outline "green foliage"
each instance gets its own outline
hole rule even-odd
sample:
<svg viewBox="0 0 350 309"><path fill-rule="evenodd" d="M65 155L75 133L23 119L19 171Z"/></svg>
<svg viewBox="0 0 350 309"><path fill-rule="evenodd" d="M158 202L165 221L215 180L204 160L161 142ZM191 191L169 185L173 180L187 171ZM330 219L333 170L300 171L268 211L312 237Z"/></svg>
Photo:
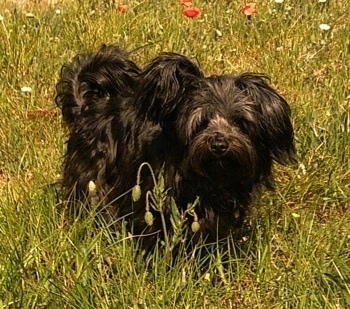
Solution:
<svg viewBox="0 0 350 309"><path fill-rule="evenodd" d="M0 211L0 308L302 308L350 308L350 69L350 46L348 1L285 1L281 4L270 1L257 2L258 13L248 20L240 12L236 1L193 1L202 11L201 17L192 20L182 15L180 1L129 1L130 11L119 13L112 1L68 1L48 6L42 1L26 1L16 4L6 1L0 4ZM64 209L59 208L59 195L56 191L64 149L65 131L53 102L54 88L61 65L79 52L95 50L103 43L116 43L131 50L131 57L143 64L161 51L181 52L196 59L207 74L236 73L245 70L263 72L271 76L273 83L291 103L300 165L296 168L276 167L276 192L267 192L257 201L247 224L249 228L237 247L201 246L190 257L180 250L169 267L169 253L181 240L181 233L167 240L165 251L161 244L151 255L143 254L134 239L123 228L117 236L109 230L98 213L91 213L72 222L67 222ZM173 211L173 222L181 232L182 216ZM152 194L152 202L162 202L162 193L156 190ZM319 24L330 24L330 30L321 30ZM30 87L31 92L22 92L21 87Z"/></svg>

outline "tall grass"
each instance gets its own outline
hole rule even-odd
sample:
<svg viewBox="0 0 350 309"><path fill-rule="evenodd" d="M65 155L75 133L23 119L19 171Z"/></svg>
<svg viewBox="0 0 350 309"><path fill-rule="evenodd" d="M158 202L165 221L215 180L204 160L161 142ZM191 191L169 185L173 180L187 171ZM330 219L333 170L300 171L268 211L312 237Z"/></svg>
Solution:
<svg viewBox="0 0 350 309"><path fill-rule="evenodd" d="M49 6L37 1L28 1L21 5L5 1L0 4L0 116L0 308L305 308L350 308L350 70L349 1L285 1L281 4L270 1L257 2L258 13L249 22L239 11L241 3L220 0L214 1L196 0L195 4L203 11L201 17L191 20L182 15L179 1L130 1L131 10L124 14L118 12L112 2L81 2L69 1ZM189 257L180 252L172 268L167 265L163 250L156 248L152 255L142 255L135 241L122 231L113 236L107 227L96 228L97 213L67 223L63 210L58 207L60 199L55 184L60 178L60 168L64 151L65 131L53 102L54 88L61 65L79 52L95 50L103 43L116 43L133 51L131 56L142 65L161 51L181 52L196 59L207 74L235 73L247 70L267 73L291 104L300 166L296 168L276 167L276 192L267 192L254 203L254 211L249 219L250 229L239 248L228 252L216 246L197 248L200 252ZM329 31L318 28L323 23L331 25ZM20 91L23 86L31 87L31 92Z"/></svg>

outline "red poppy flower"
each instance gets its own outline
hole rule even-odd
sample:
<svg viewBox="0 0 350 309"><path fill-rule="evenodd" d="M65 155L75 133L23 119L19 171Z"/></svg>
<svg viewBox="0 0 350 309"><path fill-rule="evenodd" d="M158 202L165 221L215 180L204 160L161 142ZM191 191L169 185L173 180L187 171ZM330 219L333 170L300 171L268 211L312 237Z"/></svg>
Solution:
<svg viewBox="0 0 350 309"><path fill-rule="evenodd" d="M250 16L257 13L256 7L256 3L249 3L245 5L240 9L240 12L245 14L246 16Z"/></svg>
<svg viewBox="0 0 350 309"><path fill-rule="evenodd" d="M124 13L125 13L129 10L129 6L126 4L118 4L117 8L119 12Z"/></svg>
<svg viewBox="0 0 350 309"><path fill-rule="evenodd" d="M198 7L192 6L190 7L184 7L183 12L182 10L182 14L186 16L187 17L192 18L199 17L201 15L201 11Z"/></svg>

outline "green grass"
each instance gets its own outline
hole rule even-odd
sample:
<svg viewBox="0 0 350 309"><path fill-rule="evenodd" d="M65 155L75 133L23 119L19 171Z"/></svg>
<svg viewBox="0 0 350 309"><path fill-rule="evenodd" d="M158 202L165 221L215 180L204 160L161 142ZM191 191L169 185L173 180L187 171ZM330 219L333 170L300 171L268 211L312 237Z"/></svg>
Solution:
<svg viewBox="0 0 350 309"><path fill-rule="evenodd" d="M179 1L130 1L131 11L121 15L109 1L71 2L51 6L29 2L21 6L5 1L0 4L0 77L0 308L335 308L350 308L350 70L349 1L333 0L323 4L316 1L286 1L281 5L268 0L257 2L258 13L249 23L239 11L240 5L235 1L193 1L203 12L200 18L192 20L182 16ZM181 253L173 267L168 268L163 250L156 250L150 257L137 254L137 244L126 234L112 235L107 228L95 229L96 214L68 223L58 206L59 201L54 184L58 181L64 148L65 132L53 102L54 89L60 67L78 52L95 50L103 43L117 43L134 51L132 57L142 65L161 51L180 52L197 59L206 74L236 73L247 70L267 73L292 106L297 148L300 162L299 168L276 167L277 191L264 193L256 202L250 221L251 230L238 251L224 252L221 248L203 247L200 254L187 258ZM318 27L322 23L328 23L332 28L325 32ZM23 86L32 87L32 93L20 92ZM37 114L38 110L46 111L47 115Z"/></svg>

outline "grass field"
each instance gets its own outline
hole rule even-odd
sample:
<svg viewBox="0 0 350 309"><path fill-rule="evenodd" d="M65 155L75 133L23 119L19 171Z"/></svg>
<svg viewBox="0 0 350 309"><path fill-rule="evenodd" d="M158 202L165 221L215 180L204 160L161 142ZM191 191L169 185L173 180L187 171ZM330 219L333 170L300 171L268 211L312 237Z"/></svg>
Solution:
<svg viewBox="0 0 350 309"><path fill-rule="evenodd" d="M0 3L0 288L0 308L305 308L350 308L350 23L350 2L341 0L316 1L257 1L257 13L249 21L239 10L243 2L218 0L214 1L195 0L194 4L203 11L199 18L191 19L182 15L180 1L127 1L131 9L125 13L119 12L111 1L72 1L47 5L40 1L25 1L15 4L5 0ZM251 228L239 250L226 252L214 246L202 248L201 258L178 256L174 267L167 267L162 249L147 257L135 253L136 244L124 233L113 237L106 227L97 230L93 223L93 216L68 223L60 208L55 183L60 179L60 168L65 146L65 130L53 101L55 86L61 65L79 52L96 50L102 43L117 43L133 51L132 58L143 64L161 51L176 51L197 59L206 74L236 73L245 70L268 73L274 84L291 103L299 162L295 168L276 166L276 192L266 192L254 204L254 211L249 220ZM323 30L321 24L329 25L331 29Z"/></svg>

